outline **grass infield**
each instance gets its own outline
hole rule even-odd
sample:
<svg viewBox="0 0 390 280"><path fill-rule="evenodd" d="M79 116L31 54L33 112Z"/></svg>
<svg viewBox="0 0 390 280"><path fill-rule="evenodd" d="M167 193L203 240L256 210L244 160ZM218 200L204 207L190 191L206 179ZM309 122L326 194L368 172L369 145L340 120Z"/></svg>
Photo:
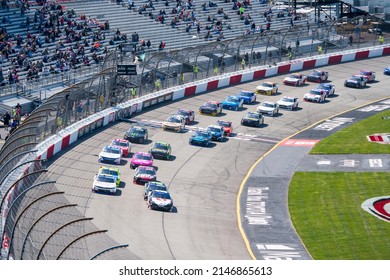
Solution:
<svg viewBox="0 0 390 280"><path fill-rule="evenodd" d="M390 133L390 119L383 119L381 118L390 116L390 110L385 110L385 111L361 121L333 134L317 143L314 148L309 152L312 154L379 154L390 153L390 144L381 144L370 142L366 139L368 135L379 133Z"/></svg>
<svg viewBox="0 0 390 280"><path fill-rule="evenodd" d="M332 173L316 172L296 172L289 188L289 210L294 226L312 257L318 260L390 260L390 223L377 218L362 209L361 205L366 199L379 196L390 195L390 172L351 173L337 172Z"/></svg>

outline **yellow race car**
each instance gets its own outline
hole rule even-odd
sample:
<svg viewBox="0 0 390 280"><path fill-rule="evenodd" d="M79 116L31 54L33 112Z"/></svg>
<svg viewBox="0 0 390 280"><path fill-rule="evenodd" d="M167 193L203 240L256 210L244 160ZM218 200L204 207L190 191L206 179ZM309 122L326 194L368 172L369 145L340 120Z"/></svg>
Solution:
<svg viewBox="0 0 390 280"><path fill-rule="evenodd" d="M260 85L256 87L256 93L259 94L269 95L276 94L278 91L278 83L266 81L267 82L264 82Z"/></svg>

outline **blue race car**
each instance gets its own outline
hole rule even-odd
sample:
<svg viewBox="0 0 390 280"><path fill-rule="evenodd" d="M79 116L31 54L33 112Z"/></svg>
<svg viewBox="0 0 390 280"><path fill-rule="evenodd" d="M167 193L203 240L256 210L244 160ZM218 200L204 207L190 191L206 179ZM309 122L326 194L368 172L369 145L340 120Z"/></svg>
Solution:
<svg viewBox="0 0 390 280"><path fill-rule="evenodd" d="M237 110L241 110L243 107L243 99L240 98L236 96L229 96L224 100L222 102L222 108L227 109Z"/></svg>
<svg viewBox="0 0 390 280"><path fill-rule="evenodd" d="M322 83L317 86L317 89L321 89L325 91L326 93L327 98L329 96L334 95L335 91L335 86L329 83Z"/></svg>
<svg viewBox="0 0 390 280"><path fill-rule="evenodd" d="M189 139L189 144L194 145L198 145L207 146L210 144L211 140L211 135L208 131L200 130L196 130L193 134Z"/></svg>
<svg viewBox="0 0 390 280"><path fill-rule="evenodd" d="M212 140L221 141L223 140L224 136L224 128L222 126L216 125L210 125L207 127L207 131L210 133L211 137Z"/></svg>
<svg viewBox="0 0 390 280"><path fill-rule="evenodd" d="M242 99L244 104L250 104L256 101L256 97L257 99L255 92L249 91L240 91L240 93L236 95L238 97Z"/></svg>
<svg viewBox="0 0 390 280"><path fill-rule="evenodd" d="M389 66L385 68L384 67L384 72L382 72L386 75L390 75L390 66Z"/></svg>

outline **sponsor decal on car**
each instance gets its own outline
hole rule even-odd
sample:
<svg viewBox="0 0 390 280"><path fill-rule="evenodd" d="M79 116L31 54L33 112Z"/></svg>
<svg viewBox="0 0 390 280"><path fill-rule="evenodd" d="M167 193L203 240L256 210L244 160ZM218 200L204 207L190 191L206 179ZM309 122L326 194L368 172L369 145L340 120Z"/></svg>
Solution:
<svg viewBox="0 0 390 280"><path fill-rule="evenodd" d="M361 207L366 211L377 218L387 222L390 222L390 196L384 196L380 197L376 197L365 200L362 204Z"/></svg>

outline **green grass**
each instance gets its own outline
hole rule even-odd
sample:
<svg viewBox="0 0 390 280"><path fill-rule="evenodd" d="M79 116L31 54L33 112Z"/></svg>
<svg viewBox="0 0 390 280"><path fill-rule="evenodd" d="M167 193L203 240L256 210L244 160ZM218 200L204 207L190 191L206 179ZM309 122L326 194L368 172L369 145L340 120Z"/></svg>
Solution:
<svg viewBox="0 0 390 280"><path fill-rule="evenodd" d="M381 144L369 142L367 139L368 135L379 133L390 133L390 119L382 119L383 116L390 116L390 110L386 110L384 111L354 124L342 130L337 132L316 144L316 146L311 150L310 154L390 154L390 144Z"/></svg>
<svg viewBox="0 0 390 280"><path fill-rule="evenodd" d="M390 195L390 172L350 173L339 172L329 173L319 172L296 172L289 188L289 210L294 225L306 247L314 259L323 260L390 260L390 223L379 219L368 213L361 208L361 204L367 199L374 197Z"/></svg>

